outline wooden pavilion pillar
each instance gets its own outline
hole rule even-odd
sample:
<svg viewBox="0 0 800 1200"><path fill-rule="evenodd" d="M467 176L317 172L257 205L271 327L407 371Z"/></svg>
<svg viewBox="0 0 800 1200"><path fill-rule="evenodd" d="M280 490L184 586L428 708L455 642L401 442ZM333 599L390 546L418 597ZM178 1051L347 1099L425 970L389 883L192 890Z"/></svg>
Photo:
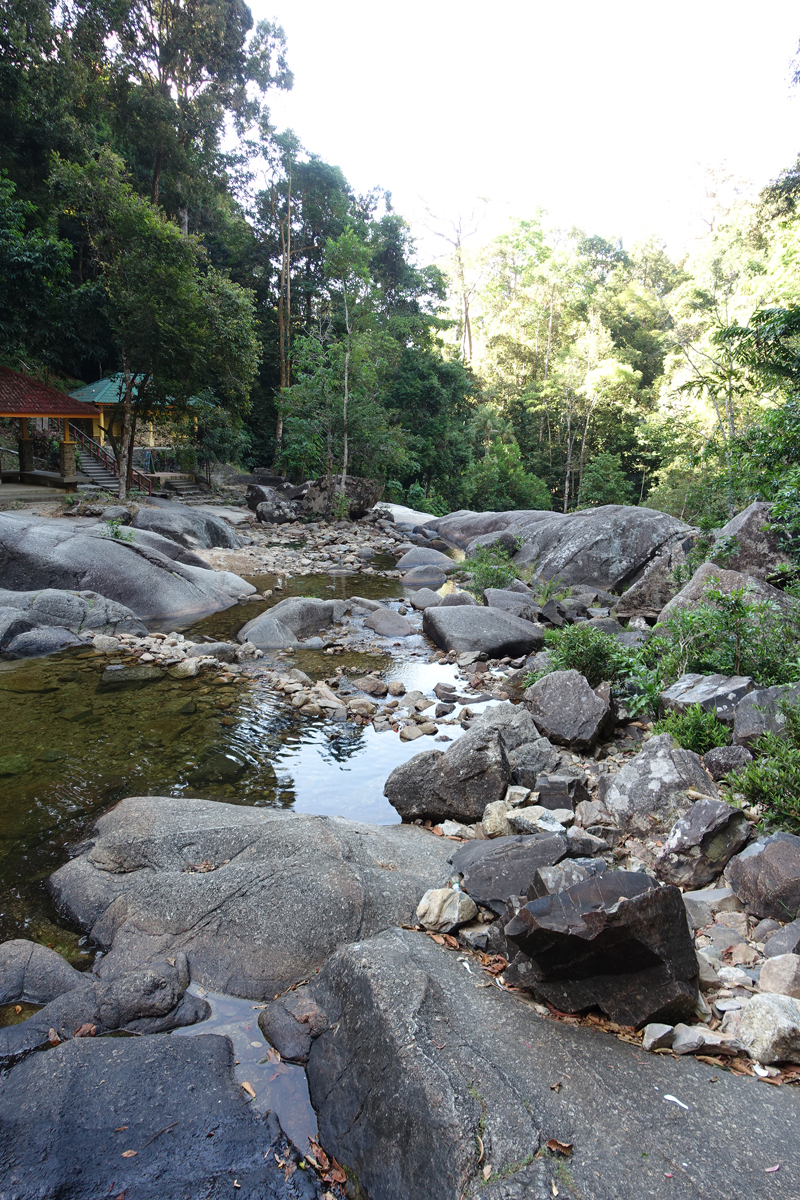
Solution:
<svg viewBox="0 0 800 1200"><path fill-rule="evenodd" d="M20 419L20 437L18 441L19 463L19 468L20 472L32 472L34 469L34 453L33 455L34 444L29 435L28 418L23 415Z"/></svg>
<svg viewBox="0 0 800 1200"><path fill-rule="evenodd" d="M70 438L69 423L68 418L63 418L63 429L64 437L59 446L59 463L62 482L65 487L75 489L77 488L76 443Z"/></svg>

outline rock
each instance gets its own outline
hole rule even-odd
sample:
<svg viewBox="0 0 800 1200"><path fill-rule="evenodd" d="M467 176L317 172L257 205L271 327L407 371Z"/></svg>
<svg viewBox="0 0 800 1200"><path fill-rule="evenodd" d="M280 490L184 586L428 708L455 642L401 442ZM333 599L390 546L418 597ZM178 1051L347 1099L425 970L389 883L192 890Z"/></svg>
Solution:
<svg viewBox="0 0 800 1200"><path fill-rule="evenodd" d="M714 919L711 908L703 902L695 899L692 899L690 893L684 893L684 903L689 921L691 926L694 930L702 929L712 924Z"/></svg>
<svg viewBox="0 0 800 1200"><path fill-rule="evenodd" d="M800 920L795 919L770 935L764 953L767 958L787 954L797 954L800 950ZM756 936L755 929L752 937L755 942L763 939ZM762 921L759 925L763 926L767 923Z"/></svg>
<svg viewBox="0 0 800 1200"><path fill-rule="evenodd" d="M747 1005L739 1023L738 1038L752 1058L763 1064L769 1064L783 1062L800 1063L800 1005L788 996L769 994L754 995Z"/></svg>
<svg viewBox="0 0 800 1200"><path fill-rule="evenodd" d="M578 804L589 801L589 795L585 782L585 776L575 775L542 774L537 778L534 790L538 793L538 803L544 807L552 810L561 809L569 809L572 813Z"/></svg>
<svg viewBox="0 0 800 1200"><path fill-rule="evenodd" d="M643 1033L642 1048L651 1052L657 1049L671 1047L674 1034L674 1026L661 1023L650 1023L644 1027Z"/></svg>
<svg viewBox="0 0 800 1200"><path fill-rule="evenodd" d="M234 549L240 546L239 539L230 524L219 517L187 507L173 501L150 501L147 506L140 506L131 523L133 528L158 534L189 549L205 549L216 547Z"/></svg>
<svg viewBox="0 0 800 1200"><path fill-rule="evenodd" d="M146 665L129 666L119 665L111 665L106 667L97 684L96 692L100 694L129 690L140 690L149 684L164 678L166 671L161 667Z"/></svg>
<svg viewBox="0 0 800 1200"><path fill-rule="evenodd" d="M204 1019L211 1013L205 1001L185 992L189 974L182 983L178 968L164 961L158 961L106 981L89 976L79 986L71 985L62 995L55 997L37 1012L20 1023L0 1029L0 1062L5 1066L36 1049L48 1046L53 1028L62 1042L72 1038L75 1031L85 1026L93 1026L97 1036L120 1029L142 1033L163 1032Z"/></svg>
<svg viewBox="0 0 800 1200"><path fill-rule="evenodd" d="M452 607L442 605L425 611L423 618L423 630L437 646L445 650L461 652L470 651L484 652L491 657L518 656L542 647L544 643L544 632L540 626L499 610L461 605Z"/></svg>
<svg viewBox="0 0 800 1200"><path fill-rule="evenodd" d="M200 668L200 662L195 658L188 658L188 657L170 669L168 673L171 678L178 679L187 679L197 676Z"/></svg>
<svg viewBox="0 0 800 1200"><path fill-rule="evenodd" d="M249 1099L234 1076L234 1050L226 1037L208 1035L197 1037L127 1038L123 1039L79 1038L27 1058L6 1076L0 1096L0 1194L10 1197L59 1197L65 1200L91 1200L110 1192L148 1200L183 1200L188 1196L219 1200L232 1195L232 1181L243 1181L242 1195L267 1200L313 1199L323 1195L312 1171L297 1170L289 1184L275 1157L296 1163L300 1155L289 1145L272 1113L265 1118L251 1109ZM135 1155L122 1157L131 1148Z"/></svg>
<svg viewBox="0 0 800 1200"><path fill-rule="evenodd" d="M435 565L422 565L410 569L402 576L399 582L402 587L409 589L418 590L422 588L438 589L446 583L446 577L439 567Z"/></svg>
<svg viewBox="0 0 800 1200"><path fill-rule="evenodd" d="M236 662L236 645L226 642L199 643L188 648L185 656L190 659L205 657L213 657L220 662L231 663Z"/></svg>
<svg viewBox="0 0 800 1200"><path fill-rule="evenodd" d="M421 611L431 607L439 606L442 602L442 597L436 592L426 587L412 593L409 597L410 602L415 609Z"/></svg>
<svg viewBox="0 0 800 1200"><path fill-rule="evenodd" d="M417 724L411 723L402 727L399 734L400 740L406 742L415 740L424 735L421 727Z"/></svg>
<svg viewBox="0 0 800 1200"><path fill-rule="evenodd" d="M341 602L310 597L289 597L275 605L253 621L247 623L237 635L241 641L254 639L248 637L248 631L267 616L276 620L289 627L297 638L307 638L316 634L342 616L342 607Z"/></svg>
<svg viewBox="0 0 800 1200"><path fill-rule="evenodd" d="M25 633L18 634L7 646L2 656L9 660L44 656L52 653L56 653L73 646L82 645L81 639L65 629L51 627L35 629Z"/></svg>
<svg viewBox="0 0 800 1200"><path fill-rule="evenodd" d="M265 484L251 483L247 488L245 500L248 508L253 512L257 512L258 506L263 503L268 504L279 504L284 502L284 495L274 487Z"/></svg>
<svg viewBox="0 0 800 1200"><path fill-rule="evenodd" d="M372 612L365 620L364 625L380 636L390 638L406 637L417 632L413 625L398 613L391 609L381 607Z"/></svg>
<svg viewBox="0 0 800 1200"><path fill-rule="evenodd" d="M532 881L525 893L528 900L533 900L563 892L574 885L583 882L590 877L590 872L583 866L575 862L564 860L558 864L537 868Z"/></svg>
<svg viewBox="0 0 800 1200"><path fill-rule="evenodd" d="M611 848L609 842L604 839L590 833L584 829L573 826L568 829L566 835L569 855L576 857L589 857L603 853Z"/></svg>
<svg viewBox="0 0 800 1200"><path fill-rule="evenodd" d="M259 1014L258 1023L263 1034L284 1060L301 1063L307 1062L313 1036L317 1036L325 1027L325 1018L307 987L301 986L262 1008Z"/></svg>
<svg viewBox="0 0 800 1200"><path fill-rule="evenodd" d="M653 621L657 620L659 615L675 594L674 572L686 564L686 555L694 542L693 531L688 529L686 536L655 557L637 580L617 600L615 606L618 617L623 620L629 618L646 618Z"/></svg>
<svg viewBox="0 0 800 1200"><path fill-rule="evenodd" d="M484 592L484 597L487 605L491 608L508 612L524 620L535 622L539 621L542 611L533 601L532 597L509 591L491 588L487 588Z"/></svg>
<svg viewBox="0 0 800 1200"><path fill-rule="evenodd" d="M446 837L456 837L466 839L474 839L476 835L474 826L448 820L446 820L441 823L442 834Z"/></svg>
<svg viewBox="0 0 800 1200"><path fill-rule="evenodd" d="M388 685L388 694L394 697L400 697L404 695L406 690L403 682L399 680L391 680Z"/></svg>
<svg viewBox="0 0 800 1200"><path fill-rule="evenodd" d="M612 718L609 701L591 688L583 675L575 670L553 672L534 683L524 694L524 702L540 731L552 742L584 751L592 748Z"/></svg>
<svg viewBox="0 0 800 1200"><path fill-rule="evenodd" d="M697 569L689 582L664 606L658 617L658 625L666 622L672 614L682 609L690 608L704 600L707 589L717 590L726 595L744 589L748 594L750 602L770 601L782 608L786 608L788 598L781 591L749 575L732 570L725 570L710 562L705 562Z"/></svg>
<svg viewBox="0 0 800 1200"><path fill-rule="evenodd" d="M658 553L685 539L692 528L666 514L640 506L631 507L610 505L568 514L530 510L480 513L460 511L427 523L426 528L434 530L454 545L464 548L476 538L489 533L506 532L520 539L522 544L513 561L521 567L536 562L537 573L544 579L560 578L568 585L585 585L610 591L621 589L635 580Z"/></svg>
<svg viewBox="0 0 800 1200"><path fill-rule="evenodd" d="M676 1055L693 1054L699 1051L712 1054L736 1054L741 1047L723 1034L710 1030L704 1025L688 1025L680 1023L675 1026L673 1033L672 1050Z"/></svg>
<svg viewBox="0 0 800 1200"><path fill-rule="evenodd" d="M659 713L662 717L669 712L684 713L689 707L699 704L704 712L713 712L723 724L733 725L735 711L738 704L754 687L752 677L729 677L718 675L685 674L659 696Z"/></svg>
<svg viewBox="0 0 800 1200"><path fill-rule="evenodd" d="M466 546L466 552L468 557L473 555L477 549L500 547L512 555L519 549L519 541L512 533L501 530L473 538Z"/></svg>
<svg viewBox="0 0 800 1200"><path fill-rule="evenodd" d="M656 1021L671 1023L693 1014L698 992L697 962L680 891L674 887L657 887L647 874L608 871L577 884L562 893L529 902L505 927L506 938L521 952L505 977L564 1012L578 1012L596 1005L614 1021L638 1027Z"/></svg>
<svg viewBox="0 0 800 1200"><path fill-rule="evenodd" d="M753 942L758 943L766 943L769 938L781 928L780 923L770 918L767 918L758 922L751 934ZM796 952L794 947L789 951L780 950L780 953L787 952ZM800 926L798 926L798 944L800 944Z"/></svg>
<svg viewBox="0 0 800 1200"><path fill-rule="evenodd" d="M752 759L752 754L743 746L724 746L714 748L706 752L701 760L703 766L715 781L722 779L729 773L742 770Z"/></svg>
<svg viewBox="0 0 800 1200"><path fill-rule="evenodd" d="M511 836L516 832L526 832L515 829L509 822L509 816L514 813L513 807L505 798L493 802L487 805L481 819L481 823L486 837L491 838L502 836Z"/></svg>
<svg viewBox="0 0 800 1200"><path fill-rule="evenodd" d="M566 856L566 838L556 835L538 834L495 839L489 842L477 840L461 846L450 855L450 861L454 870L463 876L462 887L481 906L490 908L501 915L510 896L525 895L537 869L555 864Z"/></svg>
<svg viewBox="0 0 800 1200"><path fill-rule="evenodd" d="M424 547L414 547L403 554L396 564L398 570L406 572L418 567L437 567L438 571L446 573L456 568L458 564L449 556L437 550Z"/></svg>
<svg viewBox="0 0 800 1200"><path fill-rule="evenodd" d="M113 522L123 526L129 526L132 522L132 514L126 506L122 505L112 505L102 509L100 516L101 520L109 523Z"/></svg>
<svg viewBox="0 0 800 1200"><path fill-rule="evenodd" d="M597 798L625 832L649 835L668 833L676 821L688 812L693 802L686 795L687 790L695 790L713 799L717 798L715 785L702 768L699 757L692 752L679 747L670 734L662 734L649 739L643 749L614 776L600 776Z"/></svg>
<svg viewBox="0 0 800 1200"><path fill-rule="evenodd" d="M469 593L465 591L455 591L446 594L441 600L441 607L475 607L478 603L476 599Z"/></svg>
<svg viewBox="0 0 800 1200"><path fill-rule="evenodd" d="M20 609L8 607L0 607L0 650L5 650L12 641L19 636L37 627L38 623Z"/></svg>
<svg viewBox="0 0 800 1200"><path fill-rule="evenodd" d="M87 931L106 952L97 971L103 979L185 950L193 980L206 988L255 999L271 998L317 969L336 946L394 924L413 921L419 897L432 884L449 878L446 858L453 845L411 825L371 826L345 820L182 798L146 797L125 799L98 821L92 844L51 876L50 888L59 909Z"/></svg>
<svg viewBox="0 0 800 1200"><path fill-rule="evenodd" d="M731 887L717 887L693 891L684 893L684 899L700 902L706 905L713 914L720 913L730 913L743 911L743 906Z"/></svg>
<svg viewBox="0 0 800 1200"><path fill-rule="evenodd" d="M770 576L794 571L794 565L780 537L780 533L770 526L770 504L756 501L740 512L717 531L716 539L723 542L734 537L739 548L732 554L726 553L725 563L727 568L739 572L745 572L761 580L767 580Z"/></svg>
<svg viewBox="0 0 800 1200"><path fill-rule="evenodd" d="M345 494L347 498L349 520L356 520L362 517L377 504L382 495L384 485L380 481L347 475L345 481ZM323 514L330 510L331 506L328 491L328 481L325 476L310 483L302 499L302 509L307 512ZM336 477L333 482L334 502L341 493L341 477Z"/></svg>
<svg viewBox="0 0 800 1200"><path fill-rule="evenodd" d="M702 953L698 952L697 956L699 975L699 985L701 990L704 991L715 989L720 985L720 978L715 967L710 959Z"/></svg>
<svg viewBox="0 0 800 1200"><path fill-rule="evenodd" d="M536 816L544 814L546 810L542 809L538 806L533 806L518 810L510 809L504 821L508 827L502 831L507 835L516 834L535 834L541 832Z"/></svg>
<svg viewBox="0 0 800 1200"><path fill-rule="evenodd" d="M25 624L15 631L19 633L35 628L48 627L62 627L75 634L93 632L116 637L123 632L145 636L148 629L130 608L93 591L67 591L51 588L38 591L8 591L0 588L0 649L13 636L4 631L2 610L14 610Z"/></svg>
<svg viewBox="0 0 800 1200"><path fill-rule="evenodd" d="M449 932L458 926L474 919L478 910L473 900L463 892L446 888L439 888L426 891L417 907L417 916L425 929L435 932Z"/></svg>
<svg viewBox="0 0 800 1200"><path fill-rule="evenodd" d="M376 676L366 676L358 678L352 680L353 686L375 697L382 697L386 695L388 691L388 686L383 680Z"/></svg>
<svg viewBox="0 0 800 1200"><path fill-rule="evenodd" d="M800 956L794 953L787 953L768 958L762 967L759 978L759 988L762 993L775 993L789 996L795 999L800 999Z"/></svg>
<svg viewBox="0 0 800 1200"><path fill-rule="evenodd" d="M39 944L23 939L15 939L0 944L0 1005L20 1002L45 1005L58 996L86 983L86 976L72 967L57 953Z"/></svg>
<svg viewBox="0 0 800 1200"><path fill-rule="evenodd" d="M284 500L275 500L258 504L255 511L258 521L263 524L272 525L280 525L298 520L300 513L300 505Z"/></svg>
<svg viewBox="0 0 800 1200"><path fill-rule="evenodd" d="M800 907L800 837L784 832L780 832L752 843L730 861L726 871L727 879L748 912L760 918L770 917L783 921L795 919Z"/></svg>
<svg viewBox="0 0 800 1200"><path fill-rule="evenodd" d="M115 637L102 635L95 635L93 642L93 648L99 652L107 653L116 651L120 645L119 639Z"/></svg>
<svg viewBox="0 0 800 1200"><path fill-rule="evenodd" d="M753 748L756 742L766 733L782 734L786 720L780 705L787 704L793 706L800 704L800 684L790 684L757 689L748 694L737 706L735 716L733 739L735 745Z"/></svg>
<svg viewBox="0 0 800 1200"><path fill-rule="evenodd" d="M247 641L262 651L289 648L297 645L297 639L292 629L282 621L272 616L270 609L248 623L237 633L237 638L242 642Z"/></svg>
<svg viewBox="0 0 800 1200"><path fill-rule="evenodd" d="M510 768L502 735L495 730L476 725L453 743L446 752L426 751L395 768L386 780L383 793L405 821L429 817L436 821L449 818L468 823L480 821L488 804L504 799L510 778Z"/></svg>
<svg viewBox="0 0 800 1200"><path fill-rule="evenodd" d="M716 800L704 798L696 801L686 814L676 822L656 860L655 867L658 878L685 888L699 888L711 882L721 874L731 857L745 845L750 836L750 825L742 812Z"/></svg>
<svg viewBox="0 0 800 1200"><path fill-rule="evenodd" d="M0 577L8 589L28 592L44 589L90 591L124 606L143 621L194 621L215 611L230 607L240 595L251 594L255 589L238 576L190 563L185 559L200 560L181 545L142 529L132 530L130 542L108 536L107 526L36 517L26 513L0 513Z"/></svg>

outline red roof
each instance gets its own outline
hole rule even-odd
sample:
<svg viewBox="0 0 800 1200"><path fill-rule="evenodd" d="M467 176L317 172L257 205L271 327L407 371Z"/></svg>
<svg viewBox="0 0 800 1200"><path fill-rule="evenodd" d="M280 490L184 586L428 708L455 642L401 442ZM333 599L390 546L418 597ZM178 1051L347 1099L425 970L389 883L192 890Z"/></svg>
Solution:
<svg viewBox="0 0 800 1200"><path fill-rule="evenodd" d="M66 418L100 417L100 410L84 402L77 402L68 395L16 371L0 366L0 417L37 417L46 416Z"/></svg>

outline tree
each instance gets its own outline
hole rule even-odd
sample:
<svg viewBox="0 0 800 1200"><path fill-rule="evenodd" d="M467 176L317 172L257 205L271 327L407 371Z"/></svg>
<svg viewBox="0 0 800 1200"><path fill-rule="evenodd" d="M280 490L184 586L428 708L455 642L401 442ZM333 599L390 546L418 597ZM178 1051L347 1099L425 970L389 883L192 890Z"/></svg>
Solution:
<svg viewBox="0 0 800 1200"><path fill-rule="evenodd" d="M617 504L625 505L631 503L631 486L623 471L620 455L603 453L598 455L585 466L579 494L577 508L582 509Z"/></svg>
<svg viewBox="0 0 800 1200"><path fill-rule="evenodd" d="M209 386L233 413L247 410L250 385L257 369L258 353L250 294L220 273L207 268L202 247L135 192L125 179L123 164L110 150L104 150L84 167L56 160L52 177L67 212L84 225L107 298L110 321L117 344L123 379L120 397L121 437L113 443L118 465L120 499L125 497L136 417L185 407L192 395Z"/></svg>

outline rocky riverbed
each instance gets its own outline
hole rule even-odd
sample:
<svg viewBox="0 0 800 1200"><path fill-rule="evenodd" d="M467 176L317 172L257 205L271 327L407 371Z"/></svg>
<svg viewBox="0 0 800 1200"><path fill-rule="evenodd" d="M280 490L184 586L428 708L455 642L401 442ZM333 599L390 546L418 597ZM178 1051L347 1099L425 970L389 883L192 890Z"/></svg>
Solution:
<svg viewBox="0 0 800 1200"><path fill-rule="evenodd" d="M682 751L573 672L552 672L528 688L528 672L541 666L545 627L589 620L621 639L647 637L648 623L635 613L627 629L616 619L618 579L597 547L597 527L565 530L578 577L565 605L540 607L525 583L486 593L480 606L459 585L457 546L522 530L529 545L540 523L458 515L423 530L399 526L378 511L361 522L265 525L243 508L205 513L173 504L132 515L131 541L119 554L101 513L49 519L40 552L50 574L4 592L6 662L0 664L0 719L4 720L1 997L4 1026L0 1127L7 1195L185 1195L429 1197L594 1197L795 1195L799 1176L792 1138L800 1064L800 939L791 920L800 905L800 839L757 830L761 815L728 804L722 759ZM740 756L779 710L755 680L686 677L663 702L678 707L700 697L731 723ZM677 554L685 529L638 513L626 543L624 513L608 527L618 565L646 608L661 596L659 556ZM227 581L225 598L211 579L198 590L218 606L194 619L137 611L136 561L157 572L182 559L189 571L170 604L196 606L195 571ZM105 545L134 580L112 598L55 577L56 525L73 521L97 581L108 579ZM55 627L75 640L59 653L37 659ZM74 1150L70 1162L51 1149L53 1121ZM552 518L543 551L563 558Z"/></svg>

